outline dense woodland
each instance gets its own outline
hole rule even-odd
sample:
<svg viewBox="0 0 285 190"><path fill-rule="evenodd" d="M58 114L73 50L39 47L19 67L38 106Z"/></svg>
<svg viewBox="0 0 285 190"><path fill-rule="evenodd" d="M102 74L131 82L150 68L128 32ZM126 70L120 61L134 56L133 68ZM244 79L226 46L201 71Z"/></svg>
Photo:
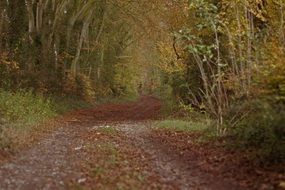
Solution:
<svg viewBox="0 0 285 190"><path fill-rule="evenodd" d="M41 104L51 97L73 98L93 102L108 97L134 97L144 94L152 94L163 100L168 113L184 110L189 112L188 119L197 113L212 120L211 126L217 135L225 135L247 147L259 148L265 156L279 160L284 159L285 117L285 0L279 0L134 0L6 0L0 0L0 83L1 93L0 116L6 120L18 118L17 113L7 113L7 109L12 105L7 102L20 93L42 98Z"/></svg>

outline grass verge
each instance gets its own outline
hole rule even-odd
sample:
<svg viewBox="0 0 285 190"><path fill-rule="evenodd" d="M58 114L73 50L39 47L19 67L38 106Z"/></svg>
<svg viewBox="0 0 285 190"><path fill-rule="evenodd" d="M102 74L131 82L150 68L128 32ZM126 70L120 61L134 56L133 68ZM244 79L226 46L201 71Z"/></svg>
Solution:
<svg viewBox="0 0 285 190"><path fill-rule="evenodd" d="M190 141L194 143L198 143L198 144L211 141L216 139L217 135L213 127L212 122L210 119L203 119L205 120L194 121L190 120L176 119L169 119L157 121L152 124L153 127L152 127L155 132L160 133L166 133L164 132L171 134L180 133L184 133L189 135L193 135L196 137Z"/></svg>
<svg viewBox="0 0 285 190"><path fill-rule="evenodd" d="M158 121L154 123L154 127L157 129L164 129L178 131L205 131L208 127L208 125L210 125L205 122L196 122L188 121L178 120L174 119L176 120L166 120Z"/></svg>
<svg viewBox="0 0 285 190"><path fill-rule="evenodd" d="M168 119L166 120L156 121L154 124L154 128L157 129L164 129L174 131L198 131L202 132L208 130L209 128L210 122L211 124L210 120L206 120L202 122L196 122L184 120L174 119Z"/></svg>

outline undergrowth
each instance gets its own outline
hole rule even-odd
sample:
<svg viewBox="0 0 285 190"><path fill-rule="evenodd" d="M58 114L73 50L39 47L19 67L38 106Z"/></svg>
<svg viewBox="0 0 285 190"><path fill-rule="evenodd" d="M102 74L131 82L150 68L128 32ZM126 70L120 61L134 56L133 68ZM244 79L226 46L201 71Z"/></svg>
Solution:
<svg viewBox="0 0 285 190"><path fill-rule="evenodd" d="M252 149L258 159L262 161L279 162L285 160L285 110L283 104L275 104L271 102L261 101L258 100L250 102L245 106L249 106L252 110L248 116L237 125L237 127L231 130L231 134L234 138L234 142L235 146L239 148Z"/></svg>
<svg viewBox="0 0 285 190"><path fill-rule="evenodd" d="M236 126L231 128L229 126L227 133L219 137L215 130L214 124L211 119L203 118L200 113L195 117L193 117L193 112L188 116L185 117L188 119L179 118L162 120L154 123L154 128L171 131L196 132L201 132L201 136L199 140L214 141L221 139L223 140L225 146L236 150L247 150L251 155L254 160L264 163L284 162L285 158L285 111L284 104L280 103L278 104L272 101L256 100L257 101L252 101L245 104L239 104L239 106L243 106L245 108L236 108L236 110L251 110Z"/></svg>
<svg viewBox="0 0 285 190"><path fill-rule="evenodd" d="M53 108L53 109L57 114L61 114L69 111L74 110L91 107L92 105L91 103L74 97L57 97L53 96L49 98L52 104Z"/></svg>
<svg viewBox="0 0 285 190"><path fill-rule="evenodd" d="M23 127L29 125L33 125L43 121L48 118L56 115L55 111L50 100L38 95L33 94L31 91L22 91L22 90L15 93L4 91L0 91L0 111L2 120L12 126L18 128Z"/></svg>
<svg viewBox="0 0 285 190"><path fill-rule="evenodd" d="M48 120L54 117L67 111L79 108L88 106L89 104L82 101L77 100L69 98L48 98L41 95L36 94L31 91L23 90L19 90L16 92L11 92L0 89L0 150L7 149L13 149L20 144L25 144L25 141L29 141L34 132L40 130L44 127L43 123Z"/></svg>

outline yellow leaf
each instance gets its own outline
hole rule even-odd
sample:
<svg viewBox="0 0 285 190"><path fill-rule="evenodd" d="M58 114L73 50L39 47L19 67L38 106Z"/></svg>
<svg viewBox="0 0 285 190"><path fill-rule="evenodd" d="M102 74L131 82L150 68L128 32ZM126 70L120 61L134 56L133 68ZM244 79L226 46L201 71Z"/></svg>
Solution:
<svg viewBox="0 0 285 190"><path fill-rule="evenodd" d="M281 181L279 185L281 188L285 189L285 181Z"/></svg>

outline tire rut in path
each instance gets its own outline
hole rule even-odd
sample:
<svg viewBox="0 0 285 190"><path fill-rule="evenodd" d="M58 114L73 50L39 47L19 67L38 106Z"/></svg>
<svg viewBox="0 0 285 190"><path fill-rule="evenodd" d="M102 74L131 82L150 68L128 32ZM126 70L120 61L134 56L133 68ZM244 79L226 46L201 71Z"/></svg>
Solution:
<svg viewBox="0 0 285 190"><path fill-rule="evenodd" d="M76 133L79 128L75 125L71 126L60 128L42 140L36 145L31 148L16 155L10 162L0 166L0 190L17 190L46 189L65 189L68 179L77 179L79 180L82 174L78 169L78 162L81 161L84 156L79 150L75 151L82 143L80 139L76 137Z"/></svg>
<svg viewBox="0 0 285 190"><path fill-rule="evenodd" d="M127 136L135 147L141 150L148 156L152 166L153 170L159 174L161 178L161 182L167 184L175 184L175 186L182 190L195 189L201 189L205 190L209 189L218 190L228 190L243 189L236 185L223 181L223 180L207 174L199 170L195 162L189 163L184 162L180 155L171 151L171 150L162 143L150 136L151 131L150 128L151 123L144 123L142 122L138 123L130 122L121 124L115 126L116 129L120 131Z"/></svg>

